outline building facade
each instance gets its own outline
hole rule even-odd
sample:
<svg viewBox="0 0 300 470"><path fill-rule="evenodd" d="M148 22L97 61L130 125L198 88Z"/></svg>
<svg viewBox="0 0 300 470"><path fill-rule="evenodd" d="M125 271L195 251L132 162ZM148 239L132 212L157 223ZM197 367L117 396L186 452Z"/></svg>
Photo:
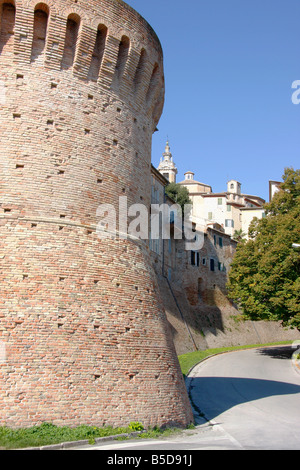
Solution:
<svg viewBox="0 0 300 470"><path fill-rule="evenodd" d="M211 186L195 181L193 172L186 172L184 181L178 182L188 189L193 208L192 211L192 220L200 227L216 223L220 225L226 234L232 237L236 231L243 231L247 238L249 225L254 216L260 218L264 216L264 211L263 204L266 202L261 198L257 196L244 194L241 191L241 183L235 180L231 180L227 182L227 191L218 193L214 193Z"/></svg>
<svg viewBox="0 0 300 470"><path fill-rule="evenodd" d="M166 278L171 282L180 286L185 291L191 305L196 305L200 297L211 303L219 291L225 298L227 276L236 248L237 242L226 233L221 225L215 222L208 222L205 226L196 224L192 215L191 226L194 238L187 240L184 230L184 219L180 236L175 236L171 218L170 229L170 237L164 240L161 231L157 240L152 240L150 235L149 244L153 263L157 274ZM165 188L170 182L152 166L152 194L157 196L152 198L152 204L168 204L170 208L176 208L176 203L165 195ZM199 184L191 180L191 185ZM187 250L187 241L190 242ZM203 185L205 189L210 187Z"/></svg>
<svg viewBox="0 0 300 470"><path fill-rule="evenodd" d="M247 234L248 228L254 217L260 218L264 216L264 199L253 195L243 194L241 184L235 180L228 181L226 192L214 193L211 186L200 182L194 178L194 172L188 171L182 184L187 187L192 204L191 224L194 243L187 248L184 230L181 238L172 237L170 244L164 244L164 249L151 255L155 271L158 277L161 294L177 353L182 354L198 350L220 347L272 342L298 339L299 333L294 330L285 330L279 322L268 322L262 321L254 322L244 319L237 306L228 298L227 287L228 273L235 254L238 241L242 234ZM164 187L170 182L157 170L155 174L161 185L161 195ZM278 187L279 183L275 182L269 190L272 195Z"/></svg>

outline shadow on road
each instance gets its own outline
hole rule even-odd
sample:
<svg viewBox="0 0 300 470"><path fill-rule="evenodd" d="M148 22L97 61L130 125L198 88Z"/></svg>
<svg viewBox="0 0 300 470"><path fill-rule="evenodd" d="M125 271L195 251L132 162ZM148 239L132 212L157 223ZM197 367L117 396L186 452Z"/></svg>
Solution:
<svg viewBox="0 0 300 470"><path fill-rule="evenodd" d="M268 356L275 359L287 359L291 360L292 356L292 355L295 350L291 345L287 345L289 346L278 346L264 348L260 348L256 350L257 353L266 356Z"/></svg>
<svg viewBox="0 0 300 470"><path fill-rule="evenodd" d="M245 378L227 377L193 377L190 387L191 399L197 409L203 413L207 419L212 419L229 409L237 405L271 396L282 396L300 393L300 386L293 384L277 381Z"/></svg>

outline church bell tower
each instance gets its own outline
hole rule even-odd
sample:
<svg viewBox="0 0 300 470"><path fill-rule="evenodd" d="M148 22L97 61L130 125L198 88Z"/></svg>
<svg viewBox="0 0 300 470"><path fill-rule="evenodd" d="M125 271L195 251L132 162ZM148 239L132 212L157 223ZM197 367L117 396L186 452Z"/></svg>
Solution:
<svg viewBox="0 0 300 470"><path fill-rule="evenodd" d="M163 158L161 158L160 163L158 167L158 171L171 183L176 183L177 168L176 167L173 161L172 153L170 152L170 148L168 140L166 143L165 150L163 154Z"/></svg>

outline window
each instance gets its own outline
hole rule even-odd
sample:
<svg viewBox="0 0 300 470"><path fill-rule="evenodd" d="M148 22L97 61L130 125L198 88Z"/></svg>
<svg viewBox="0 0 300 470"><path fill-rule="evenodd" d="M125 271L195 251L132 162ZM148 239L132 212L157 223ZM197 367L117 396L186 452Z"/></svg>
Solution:
<svg viewBox="0 0 300 470"><path fill-rule="evenodd" d="M225 227L230 227L234 228L234 221L231 219L225 219Z"/></svg>
<svg viewBox="0 0 300 470"><path fill-rule="evenodd" d="M200 256L199 252L197 252L191 251L191 265L196 266L198 266L199 268L200 262Z"/></svg>
<svg viewBox="0 0 300 470"><path fill-rule="evenodd" d="M223 245L223 241L222 237L219 237L219 245L222 249Z"/></svg>
<svg viewBox="0 0 300 470"><path fill-rule="evenodd" d="M217 242L216 235L214 235L213 239L214 237L214 246L217 246Z"/></svg>
<svg viewBox="0 0 300 470"><path fill-rule="evenodd" d="M206 258L202 258L202 265L205 266L206 264Z"/></svg>
<svg viewBox="0 0 300 470"><path fill-rule="evenodd" d="M153 186L151 188L151 204L159 204L159 190Z"/></svg>
<svg viewBox="0 0 300 470"><path fill-rule="evenodd" d="M218 205L222 205L222 198L218 198Z"/></svg>
<svg viewBox="0 0 300 470"><path fill-rule="evenodd" d="M160 254L160 240L158 239L151 239L151 235L150 233L149 242L149 246L150 250L158 254Z"/></svg>
<svg viewBox="0 0 300 470"><path fill-rule="evenodd" d="M208 212L208 220L212 220L212 212Z"/></svg>
<svg viewBox="0 0 300 470"><path fill-rule="evenodd" d="M231 210L231 205L229 204L227 204L227 211L230 212Z"/></svg>
<svg viewBox="0 0 300 470"><path fill-rule="evenodd" d="M213 271L215 270L215 263L214 259L210 259L210 270Z"/></svg>

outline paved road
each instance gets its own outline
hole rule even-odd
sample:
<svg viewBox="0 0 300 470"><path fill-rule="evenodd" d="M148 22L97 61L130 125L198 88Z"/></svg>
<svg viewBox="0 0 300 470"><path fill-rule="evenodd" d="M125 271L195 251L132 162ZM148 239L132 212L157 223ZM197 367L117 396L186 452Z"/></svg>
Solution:
<svg viewBox="0 0 300 470"><path fill-rule="evenodd" d="M196 429L185 431L163 440L146 440L140 439L124 442L115 442L81 448L88 450L177 450L260 449L295 449L300 450L300 373L294 366L291 359L292 350L291 346L280 346L227 353L210 358L197 365L192 371L187 382L191 400L194 406L197 425Z"/></svg>
<svg viewBox="0 0 300 470"><path fill-rule="evenodd" d="M247 350L220 355L203 362L192 371L190 379L190 392L191 400L210 422L219 426L238 444L243 448L252 449L300 449L300 376L291 359L293 349L289 346L281 346L251 350Z"/></svg>

